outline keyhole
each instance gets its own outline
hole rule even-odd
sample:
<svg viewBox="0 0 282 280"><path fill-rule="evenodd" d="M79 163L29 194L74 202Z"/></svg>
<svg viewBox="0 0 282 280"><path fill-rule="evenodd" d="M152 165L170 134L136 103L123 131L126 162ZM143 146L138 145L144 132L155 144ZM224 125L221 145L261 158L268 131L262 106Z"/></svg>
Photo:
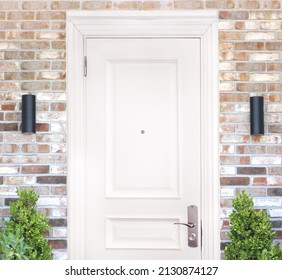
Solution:
<svg viewBox="0 0 282 280"><path fill-rule="evenodd" d="M145 134L145 130L141 130L141 134Z"/></svg>

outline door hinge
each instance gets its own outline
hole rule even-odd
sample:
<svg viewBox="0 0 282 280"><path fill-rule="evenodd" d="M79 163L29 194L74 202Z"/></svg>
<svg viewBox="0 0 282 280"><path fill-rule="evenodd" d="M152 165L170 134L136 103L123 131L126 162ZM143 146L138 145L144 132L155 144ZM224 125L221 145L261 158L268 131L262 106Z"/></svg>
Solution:
<svg viewBox="0 0 282 280"><path fill-rule="evenodd" d="M201 251L202 249L202 245L203 241L202 243L203 239L203 232L202 221L201 219L200 230L200 241Z"/></svg>
<svg viewBox="0 0 282 280"><path fill-rule="evenodd" d="M84 77L88 76L87 75L87 56L85 56L84 59Z"/></svg>

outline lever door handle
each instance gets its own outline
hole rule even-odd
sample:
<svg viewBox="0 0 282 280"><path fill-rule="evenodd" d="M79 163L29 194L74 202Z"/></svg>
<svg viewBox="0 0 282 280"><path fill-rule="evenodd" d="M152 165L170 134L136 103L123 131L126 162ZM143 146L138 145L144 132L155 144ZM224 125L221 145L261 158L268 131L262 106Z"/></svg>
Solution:
<svg viewBox="0 0 282 280"><path fill-rule="evenodd" d="M174 223L175 225L179 224L177 225L182 225L186 226L190 228L194 228L195 226L195 224L193 223Z"/></svg>

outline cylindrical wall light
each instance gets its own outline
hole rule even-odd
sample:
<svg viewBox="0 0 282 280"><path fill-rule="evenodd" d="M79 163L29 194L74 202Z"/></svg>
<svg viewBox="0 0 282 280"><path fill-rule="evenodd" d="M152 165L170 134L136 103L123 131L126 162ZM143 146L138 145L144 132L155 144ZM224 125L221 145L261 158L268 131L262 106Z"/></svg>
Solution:
<svg viewBox="0 0 282 280"><path fill-rule="evenodd" d="M250 115L251 131L251 135L263 135L264 133L264 98L261 96L252 96L254 97L250 97Z"/></svg>
<svg viewBox="0 0 282 280"><path fill-rule="evenodd" d="M36 133L36 99L35 95L22 95L22 133L25 134L31 134Z"/></svg>

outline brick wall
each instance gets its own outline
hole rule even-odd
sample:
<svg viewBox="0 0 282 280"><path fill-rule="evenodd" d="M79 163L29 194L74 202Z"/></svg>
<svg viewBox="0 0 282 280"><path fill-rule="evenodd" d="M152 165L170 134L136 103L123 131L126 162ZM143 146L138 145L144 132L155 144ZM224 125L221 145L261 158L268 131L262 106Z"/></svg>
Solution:
<svg viewBox="0 0 282 280"><path fill-rule="evenodd" d="M282 39L281 24L282 20L281 1L262 0L244 1L221 0L217 1L204 0L168 1L10 1L0 1L0 184L0 216L5 217L9 215L8 203L15 198L15 189L33 185L40 195L39 208L49 216L53 227L47 235L54 249L55 258L66 258L67 238L66 137L66 97L65 84L66 72L65 49L65 11L70 9L107 10L196 9L219 9L219 36L220 118L221 206L221 236L223 248L227 240L228 219L231 209L231 199L238 191L245 189L254 196L256 206L267 209L273 221L273 227L277 232L282 244L282 173L281 160L282 146L281 142L282 126L281 121L282 105L281 101ZM37 95L37 134L30 136L20 134L21 110L21 94L31 92ZM249 97L253 95L263 95L265 99L266 136L249 136Z"/></svg>

